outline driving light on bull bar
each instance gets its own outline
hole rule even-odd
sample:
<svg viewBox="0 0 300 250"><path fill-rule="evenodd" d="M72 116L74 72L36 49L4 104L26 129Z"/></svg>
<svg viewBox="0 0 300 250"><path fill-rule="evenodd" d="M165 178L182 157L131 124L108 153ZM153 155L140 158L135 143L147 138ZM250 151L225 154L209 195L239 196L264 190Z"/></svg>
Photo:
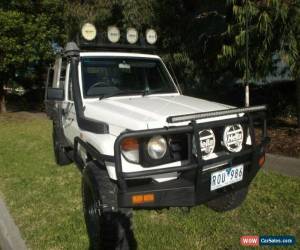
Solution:
<svg viewBox="0 0 300 250"><path fill-rule="evenodd" d="M211 155L210 154L214 151L216 143L215 135L213 131L210 129L204 129L206 130L201 130L199 133L199 140L201 152L203 156ZM195 139L194 137L193 144L193 149L195 155L197 151L196 148Z"/></svg>
<svg viewBox="0 0 300 250"><path fill-rule="evenodd" d="M239 152L242 150L242 146L243 142L244 134L242 126L239 124L234 124L236 125L232 125L225 127L223 135L223 142L225 147L231 152Z"/></svg>
<svg viewBox="0 0 300 250"><path fill-rule="evenodd" d="M109 26L107 32L107 36L109 41L113 43L115 43L119 42L120 38L120 31L118 27L114 26Z"/></svg>
<svg viewBox="0 0 300 250"><path fill-rule="evenodd" d="M167 151L167 143L164 137L160 136L153 136L149 141L147 145L147 149L149 156L153 159L157 160L162 159L165 155Z"/></svg>
<svg viewBox="0 0 300 250"><path fill-rule="evenodd" d="M128 28L127 31L126 37L129 44L135 44L138 40L138 31L134 28Z"/></svg>
<svg viewBox="0 0 300 250"><path fill-rule="evenodd" d="M137 139L133 138L126 138L128 139L124 139L121 144L121 149L122 153L126 160L127 160L130 162L138 163L139 161L139 144Z"/></svg>
<svg viewBox="0 0 300 250"><path fill-rule="evenodd" d="M96 38L97 32L96 28L93 24L89 23L85 23L82 27L81 32L81 34L84 39L88 41L91 41L95 39Z"/></svg>

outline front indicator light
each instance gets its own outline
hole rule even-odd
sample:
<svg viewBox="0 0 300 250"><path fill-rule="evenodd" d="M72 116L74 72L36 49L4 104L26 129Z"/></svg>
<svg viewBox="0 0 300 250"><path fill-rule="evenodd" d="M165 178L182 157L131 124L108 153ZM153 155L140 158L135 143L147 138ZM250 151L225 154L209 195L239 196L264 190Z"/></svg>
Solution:
<svg viewBox="0 0 300 250"><path fill-rule="evenodd" d="M127 151L133 150L137 150L139 147L138 140L134 138L130 138L123 140L121 146L122 150Z"/></svg>
<svg viewBox="0 0 300 250"><path fill-rule="evenodd" d="M258 164L260 167L264 167L263 166L265 162L265 155L263 155L259 158Z"/></svg>
<svg viewBox="0 0 300 250"><path fill-rule="evenodd" d="M136 205L137 204L150 203L155 201L155 197L154 194L146 194L142 195L133 195L132 198L132 203Z"/></svg>
<svg viewBox="0 0 300 250"><path fill-rule="evenodd" d="M130 162L138 163L139 161L139 143L137 139L133 138L128 138L124 140L123 140L121 144L121 147L122 153L126 160L127 160Z"/></svg>

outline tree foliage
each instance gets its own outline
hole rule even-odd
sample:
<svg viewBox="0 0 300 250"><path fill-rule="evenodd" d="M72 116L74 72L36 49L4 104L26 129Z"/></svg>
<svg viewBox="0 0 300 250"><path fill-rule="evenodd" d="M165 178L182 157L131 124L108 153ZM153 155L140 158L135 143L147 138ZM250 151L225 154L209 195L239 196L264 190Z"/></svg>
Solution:
<svg viewBox="0 0 300 250"><path fill-rule="evenodd" d="M246 66L245 50L246 48L246 22L248 17L249 26L248 30L249 36L250 65L249 66L252 77L257 79L266 76L272 69L274 61L273 57L275 53L293 59L289 62L291 66L295 63L299 53L297 46L300 40L296 38L298 35L296 29L299 29L299 5L299 1L276 0L255 1L245 0L241 1L235 0L228 0L231 7L231 12L228 16L228 26L221 52L219 56L220 62L233 64L241 76L245 76Z"/></svg>
<svg viewBox="0 0 300 250"><path fill-rule="evenodd" d="M220 85L227 78L244 78L246 71L245 45L246 41L246 19L249 23L249 66L251 79L261 79L274 70L274 55L278 56L288 64L295 79L300 79L300 19L300 0L229 0L225 1L213 0L181 0L175 1L169 0L54 0L2 0L0 4L0 22L2 26L0 33L0 71L1 75L0 88L0 97L3 84L12 81L17 81L23 85L29 78L31 83L37 72L42 72L41 65L48 62L53 56L53 44L64 46L66 40L74 40L82 24L87 21L95 23L100 32L105 32L108 25L116 25L124 30L130 26L136 27L143 34L148 27L157 28L159 35L159 51L167 62L171 62L184 89L201 88L202 92L214 86ZM299 85L299 107L300 111L300 82Z"/></svg>
<svg viewBox="0 0 300 250"><path fill-rule="evenodd" d="M52 47L52 43L64 40L65 36L63 30L63 18L61 14L63 7L60 1L50 1L46 0L37 2L28 0L24 1L2 1L0 5L0 22L3 26L0 30L0 50L1 54L0 63L0 72L12 76L16 69L29 65L39 63L43 61L49 61L49 59L53 58Z"/></svg>
<svg viewBox="0 0 300 250"><path fill-rule="evenodd" d="M21 84L25 83L27 77L31 77L35 74L29 74L37 69L40 69L41 65L46 63L53 58L53 51L52 47L53 43L62 41L66 38L64 30L64 18L62 13L64 7L61 1L57 0L44 0L38 1L24 0L16 1L2 0L0 4L0 21L1 25L0 34L0 73L1 77L0 82L0 110L4 111L5 103L3 86L14 82L18 78L22 79Z"/></svg>
<svg viewBox="0 0 300 250"><path fill-rule="evenodd" d="M300 127L300 0L263 0L259 1L247 0L228 0L231 12L228 16L228 25L226 33L224 35L224 43L221 51L218 57L220 63L227 65L234 65L232 70L236 70L236 74L245 79L246 71L246 53L245 49L246 37L246 24L247 18L249 23L249 49L250 53L249 68L250 74L253 79L260 79L265 77L276 68L275 65L274 55L279 56L280 60L284 61L288 64L293 77L297 81L298 117L298 123Z"/></svg>

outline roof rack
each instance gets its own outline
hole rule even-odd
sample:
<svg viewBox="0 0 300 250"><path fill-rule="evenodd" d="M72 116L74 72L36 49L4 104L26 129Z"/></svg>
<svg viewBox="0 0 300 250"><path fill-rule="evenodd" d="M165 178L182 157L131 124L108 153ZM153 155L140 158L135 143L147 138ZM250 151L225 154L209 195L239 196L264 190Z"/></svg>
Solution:
<svg viewBox="0 0 300 250"><path fill-rule="evenodd" d="M155 53L157 49L156 46L141 45L121 44L79 44L79 47L81 51L87 51L85 52L96 51L100 51L98 50L105 51L110 51L137 52L142 52Z"/></svg>
<svg viewBox="0 0 300 250"><path fill-rule="evenodd" d="M157 40L157 36L156 31L152 29L148 29L145 36L133 28L129 28L131 33L127 30L126 36L115 26L109 26L107 32L98 32L95 26L90 23L86 23L82 28L81 32L82 33L78 32L75 38L76 43L80 49L80 51L84 51L88 52L93 51L97 52L102 51L111 51L134 52L140 52L155 53L157 49L155 45Z"/></svg>

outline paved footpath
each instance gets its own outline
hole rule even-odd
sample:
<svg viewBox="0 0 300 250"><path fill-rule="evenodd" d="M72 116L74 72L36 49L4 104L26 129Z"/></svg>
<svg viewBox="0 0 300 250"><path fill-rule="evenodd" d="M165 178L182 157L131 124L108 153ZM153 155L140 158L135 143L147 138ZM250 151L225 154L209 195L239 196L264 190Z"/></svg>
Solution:
<svg viewBox="0 0 300 250"><path fill-rule="evenodd" d="M265 166L263 167L264 169L273 171L278 172L283 175L289 176L300 177L300 159L298 158L294 158L277 155L272 154L268 154L267 153Z"/></svg>
<svg viewBox="0 0 300 250"><path fill-rule="evenodd" d="M5 250L25 250L27 249L24 241L21 237L19 230L15 224L7 209L6 205L2 199L0 197L0 249Z"/></svg>

